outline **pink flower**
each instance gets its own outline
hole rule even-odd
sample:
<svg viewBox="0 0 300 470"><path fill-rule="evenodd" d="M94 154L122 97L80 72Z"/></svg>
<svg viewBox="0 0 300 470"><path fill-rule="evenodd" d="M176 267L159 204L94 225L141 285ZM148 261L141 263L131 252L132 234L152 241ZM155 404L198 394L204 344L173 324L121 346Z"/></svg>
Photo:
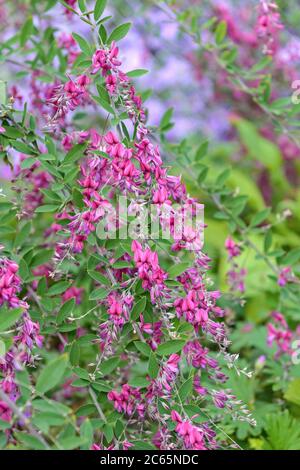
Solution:
<svg viewBox="0 0 300 470"><path fill-rule="evenodd" d="M184 346L183 351L187 358L188 363L193 365L193 367L198 368L210 368L214 369L218 367L218 362L214 359L209 357L208 354L209 351L208 348L203 348L198 340L193 340L195 341L190 341Z"/></svg>
<svg viewBox="0 0 300 470"><path fill-rule="evenodd" d="M127 383L122 386L121 392L113 391L109 392L107 396L109 400L114 402L114 407L118 412L127 414L129 416L133 415L136 411L139 417L144 417L145 411L145 405L141 402L142 398L139 389L130 387Z"/></svg>
<svg viewBox="0 0 300 470"><path fill-rule="evenodd" d="M232 258L240 255L240 249L236 243L229 237L228 237L225 242L225 247L227 251L230 258Z"/></svg>
<svg viewBox="0 0 300 470"><path fill-rule="evenodd" d="M82 288L78 288L74 286L72 286L66 290L62 296L63 303L72 298L75 298L76 302L76 304L80 305L82 298L83 290Z"/></svg>
<svg viewBox="0 0 300 470"><path fill-rule="evenodd" d="M204 327L208 320L208 311L201 297L197 293L195 290L191 290L185 298L176 299L174 304L178 317L183 317L190 323L198 330L200 326Z"/></svg>
<svg viewBox="0 0 300 470"><path fill-rule="evenodd" d="M291 345L293 338L293 333L289 328L285 319L281 313L277 312L273 312L271 316L273 321L276 324L268 323L267 326L267 343L270 348L274 342L277 345L276 358L285 353L291 355L293 351Z"/></svg>
<svg viewBox="0 0 300 470"><path fill-rule="evenodd" d="M179 414L174 410L172 410L171 415L172 420L177 423L175 431L183 440L184 445L186 449L191 450L207 450L204 444L204 436L202 431L198 427L194 426L191 422L187 420L183 420Z"/></svg>
<svg viewBox="0 0 300 470"><path fill-rule="evenodd" d="M14 262L6 258L0 258L0 306L7 304L9 308L14 308L21 307L27 310L28 304L24 301L19 299L17 296L21 289L21 280L17 274L18 269L18 265Z"/></svg>
<svg viewBox="0 0 300 470"><path fill-rule="evenodd" d="M0 402L0 419L6 422L10 422L12 418L12 412L8 405L5 402L1 401Z"/></svg>
<svg viewBox="0 0 300 470"><path fill-rule="evenodd" d="M119 50L113 41L109 49L97 50L94 54L92 58L92 67L93 65L92 73L96 73L101 69L103 75L106 75L111 69L115 70L122 63L117 59Z"/></svg>
<svg viewBox="0 0 300 470"><path fill-rule="evenodd" d="M272 55L275 52L277 39L279 31L283 29L283 25L281 23L281 19L277 4L269 0L260 0L259 13L255 29L258 37L263 43L263 49L264 53Z"/></svg>
<svg viewBox="0 0 300 470"><path fill-rule="evenodd" d="M160 295L164 288L164 282L168 275L160 268L157 253L152 251L148 246L144 251L140 243L136 241L132 241L132 250L134 254L134 260L135 264L138 269L138 273L139 277L142 281L143 288L149 290L151 295L151 299L154 304L156 298Z"/></svg>
<svg viewBox="0 0 300 470"><path fill-rule="evenodd" d="M292 272L291 267L284 267L280 272L278 278L278 285L281 287L285 286L292 278Z"/></svg>

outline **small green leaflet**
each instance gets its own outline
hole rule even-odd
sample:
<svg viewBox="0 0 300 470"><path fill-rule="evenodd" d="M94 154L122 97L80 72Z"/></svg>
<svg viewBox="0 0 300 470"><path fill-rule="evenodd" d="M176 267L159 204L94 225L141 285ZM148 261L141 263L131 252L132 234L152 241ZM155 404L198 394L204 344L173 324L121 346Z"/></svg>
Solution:
<svg viewBox="0 0 300 470"><path fill-rule="evenodd" d="M105 298L106 298L109 293L109 292L107 289L103 288L99 288L95 290L90 294L89 300L101 300Z"/></svg>
<svg viewBox="0 0 300 470"><path fill-rule="evenodd" d="M64 321L65 318L71 314L74 308L75 304L75 298L73 297L65 302L60 309L58 314L57 317L57 323L59 324Z"/></svg>
<svg viewBox="0 0 300 470"><path fill-rule="evenodd" d="M139 77L144 75L148 73L148 70L144 69L137 69L127 72L127 76L131 78Z"/></svg>
<svg viewBox="0 0 300 470"><path fill-rule="evenodd" d="M156 351L157 355L170 355L178 352L181 351L185 344L185 341L181 340L170 340L163 344L159 345Z"/></svg>
<svg viewBox="0 0 300 470"><path fill-rule="evenodd" d="M137 349L143 354L148 357L149 357L152 351L150 347L147 343L140 341L135 341L134 344Z"/></svg>
<svg viewBox="0 0 300 470"><path fill-rule="evenodd" d="M70 284L66 281L61 281L51 286L48 291L48 295L53 296L51 295L56 295L64 293L68 288Z"/></svg>
<svg viewBox="0 0 300 470"><path fill-rule="evenodd" d="M6 330L16 323L17 321L21 316L25 309L21 308L11 309L7 309L2 307L0 310L0 331L2 332Z"/></svg>
<svg viewBox="0 0 300 470"><path fill-rule="evenodd" d="M131 312L131 319L133 320L137 320L135 319L139 318L140 314L144 312L146 306L147 300L148 299L144 296L135 304Z"/></svg>
<svg viewBox="0 0 300 470"><path fill-rule="evenodd" d="M73 33L72 35L74 39L75 39L83 53L88 56L92 54L92 49L90 45L86 39L76 33Z"/></svg>
<svg viewBox="0 0 300 470"><path fill-rule="evenodd" d="M173 266L168 270L169 278L171 278L173 279L177 277L182 274L185 270L189 268L190 264L191 263L180 263Z"/></svg>
<svg viewBox="0 0 300 470"><path fill-rule="evenodd" d="M102 15L106 6L107 0L97 0L94 9L94 18L97 22Z"/></svg>
<svg viewBox="0 0 300 470"><path fill-rule="evenodd" d="M107 41L109 45L110 43L114 41L118 41L122 39L126 36L129 31L131 27L131 23L125 23L115 28L110 35Z"/></svg>
<svg viewBox="0 0 300 470"><path fill-rule="evenodd" d="M41 372L37 380L36 389L38 393L43 394L45 393L59 384L64 374L67 367L68 361L68 354L64 354L49 362Z"/></svg>

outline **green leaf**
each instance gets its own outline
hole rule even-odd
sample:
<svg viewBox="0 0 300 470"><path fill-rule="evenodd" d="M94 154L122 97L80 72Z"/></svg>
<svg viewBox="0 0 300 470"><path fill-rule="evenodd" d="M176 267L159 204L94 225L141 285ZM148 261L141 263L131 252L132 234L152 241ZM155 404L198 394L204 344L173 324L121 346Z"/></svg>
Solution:
<svg viewBox="0 0 300 470"><path fill-rule="evenodd" d="M54 212L58 210L59 206L57 205L46 204L46 205L39 206L35 211L37 213L50 213Z"/></svg>
<svg viewBox="0 0 300 470"><path fill-rule="evenodd" d="M93 441L93 436L94 432L93 431L93 427L89 419L85 419L85 421L81 424L80 429L80 435L86 442L85 444L80 447L84 450L87 450L91 448Z"/></svg>
<svg viewBox="0 0 300 470"><path fill-rule="evenodd" d="M300 259L300 248L295 248L289 252L283 259L281 263L285 265L293 265L297 263Z"/></svg>
<svg viewBox="0 0 300 470"><path fill-rule="evenodd" d="M131 319L133 320L137 320L135 319L139 318L140 314L144 312L146 306L147 300L148 299L144 296L136 303L132 309L131 314Z"/></svg>
<svg viewBox="0 0 300 470"><path fill-rule="evenodd" d="M129 381L129 385L133 387L140 388L144 388L149 386L149 380L143 377L134 377Z"/></svg>
<svg viewBox="0 0 300 470"><path fill-rule="evenodd" d="M263 210L254 215L250 223L250 227L253 228L259 225L269 216L271 211L269 210L271 209L267 208Z"/></svg>
<svg viewBox="0 0 300 470"><path fill-rule="evenodd" d="M131 27L131 23L125 23L115 28L110 35L107 41L109 45L113 41L118 41L122 39L126 36L129 31Z"/></svg>
<svg viewBox="0 0 300 470"><path fill-rule="evenodd" d="M15 430L14 435L19 442L26 448L37 450L43 450L47 449L43 443L36 437L29 434L26 432L22 432L16 431Z"/></svg>
<svg viewBox="0 0 300 470"><path fill-rule="evenodd" d="M107 286L110 286L111 284L111 283L104 275L97 271L88 271L88 274L90 277L98 282Z"/></svg>
<svg viewBox="0 0 300 470"><path fill-rule="evenodd" d="M61 294L65 292L68 288L70 286L69 282L65 281L60 281L50 287L48 291L48 294L49 296Z"/></svg>
<svg viewBox="0 0 300 470"><path fill-rule="evenodd" d="M68 362L68 354L64 354L56 358L48 363L41 372L37 380L36 389L37 393L43 394L47 392L54 387L59 384L66 370Z"/></svg>
<svg viewBox="0 0 300 470"><path fill-rule="evenodd" d="M14 244L15 247L19 247L23 245L23 243L27 240L29 240L29 236L31 229L31 222L28 222L23 226L17 234L15 239Z"/></svg>
<svg viewBox="0 0 300 470"><path fill-rule="evenodd" d="M79 447L84 445L87 443L87 439L85 436L81 437L73 436L68 436L70 437L61 438L59 441L60 446L65 450L71 450L79 448Z"/></svg>
<svg viewBox="0 0 300 470"><path fill-rule="evenodd" d="M29 17L23 25L20 32L20 43L21 47L23 47L33 32L33 22L32 17Z"/></svg>
<svg viewBox="0 0 300 470"><path fill-rule="evenodd" d="M289 384L284 396L284 398L288 401L297 405L300 406L300 378L298 378L293 380L289 383Z"/></svg>
<svg viewBox="0 0 300 470"><path fill-rule="evenodd" d="M27 155L35 155L37 152L29 146L20 141L11 141L11 146L17 150L18 151Z"/></svg>
<svg viewBox="0 0 300 470"><path fill-rule="evenodd" d="M64 321L65 318L71 314L75 306L75 298L71 298L64 303L60 309L58 314L57 317L57 323L59 324Z"/></svg>
<svg viewBox="0 0 300 470"><path fill-rule="evenodd" d="M25 309L21 308L11 309L6 309L5 307L1 307L0 310L0 332L3 332L16 323L21 316Z"/></svg>
<svg viewBox="0 0 300 470"><path fill-rule="evenodd" d="M74 341L71 347L70 352L70 364L73 366L77 365L79 363L80 355L80 347L78 343L78 341Z"/></svg>
<svg viewBox="0 0 300 470"><path fill-rule="evenodd" d="M85 13L86 9L86 7L85 0L78 0L78 6L81 12L84 13Z"/></svg>
<svg viewBox="0 0 300 470"><path fill-rule="evenodd" d="M193 377L191 377L183 383L180 388L178 392L179 398L180 396L181 401L185 401L188 396L189 396L193 389Z"/></svg>
<svg viewBox="0 0 300 470"><path fill-rule="evenodd" d="M170 340L163 344L159 345L156 351L157 355L170 355L178 352L181 351L185 344L185 341L181 340Z"/></svg>
<svg viewBox="0 0 300 470"><path fill-rule="evenodd" d="M153 445L145 441L135 441L134 444L135 445L131 448L134 450L156 450L157 452L157 448Z"/></svg>
<svg viewBox="0 0 300 470"><path fill-rule="evenodd" d="M146 343L142 341L135 341L134 344L137 349L143 354L148 357L149 357L152 351L149 345Z"/></svg>
<svg viewBox="0 0 300 470"><path fill-rule="evenodd" d="M99 21L98 20L102 15L104 11L106 6L107 0L97 0L94 9L94 17L95 21Z"/></svg>
<svg viewBox="0 0 300 470"><path fill-rule="evenodd" d="M90 45L86 39L76 33L72 33L72 35L75 40L78 44L83 53L88 56L92 54L92 49Z"/></svg>
<svg viewBox="0 0 300 470"><path fill-rule="evenodd" d="M226 35L227 31L227 25L226 21L221 21L218 25L215 32L215 39L217 44L220 45L223 41Z"/></svg>
<svg viewBox="0 0 300 470"><path fill-rule="evenodd" d="M101 300L105 298L106 298L109 293L109 292L107 289L103 288L98 288L91 292L90 296L89 297L90 300Z"/></svg>
<svg viewBox="0 0 300 470"><path fill-rule="evenodd" d="M113 429L111 425L107 424L105 424L105 426L103 428L104 435L108 443L110 443L112 440L114 436Z"/></svg>
<svg viewBox="0 0 300 470"><path fill-rule="evenodd" d="M122 261L117 261L111 266L115 269L133 268L131 267L133 267L132 263L131 263L127 261L123 261L121 260Z"/></svg>
<svg viewBox="0 0 300 470"><path fill-rule="evenodd" d="M0 105L6 105L7 101L7 86L5 81L0 80Z"/></svg>
<svg viewBox="0 0 300 470"><path fill-rule="evenodd" d="M264 252L267 253L268 253L272 246L273 237L272 235L272 231L270 230L266 233L264 241Z"/></svg>
<svg viewBox="0 0 300 470"><path fill-rule="evenodd" d="M22 169L28 169L32 167L37 161L38 160L34 157L30 157L23 160L20 165Z"/></svg>
<svg viewBox="0 0 300 470"><path fill-rule="evenodd" d="M54 250L52 249L48 249L50 250L43 249L34 255L30 263L30 267L33 268L42 264L46 263L51 259L54 254Z"/></svg>
<svg viewBox="0 0 300 470"><path fill-rule="evenodd" d="M82 406L76 410L76 416L81 417L90 415L96 412L97 410L95 406L96 405L91 404L87 404Z"/></svg>
<svg viewBox="0 0 300 470"><path fill-rule="evenodd" d="M283 411L285 412L280 413L276 413L267 416L266 421L265 429L267 433L267 437L266 442L264 448L268 450L300 450L300 432L299 421L290 416L288 410Z"/></svg>
<svg viewBox="0 0 300 470"><path fill-rule="evenodd" d="M208 149L208 145L209 145L208 141L203 141L205 142L201 143L196 152L195 158L197 161L203 158L207 153Z"/></svg>
<svg viewBox="0 0 300 470"><path fill-rule="evenodd" d="M189 268L190 264L191 263L180 263L173 266L168 270L169 278L171 278L173 279L179 276L180 275Z"/></svg>
<svg viewBox="0 0 300 470"><path fill-rule="evenodd" d="M113 115L115 114L114 109L109 105L105 99L104 100L102 96L91 95L95 101L101 105L101 107L109 113Z"/></svg>
<svg viewBox="0 0 300 470"><path fill-rule="evenodd" d="M11 427L11 423L4 421L1 419L0 420L0 430L5 430L10 428Z"/></svg>
<svg viewBox="0 0 300 470"><path fill-rule="evenodd" d="M120 358L118 357L113 357L109 359L102 363L99 369L99 370L103 375L107 375L111 373L118 365L120 361Z"/></svg>
<svg viewBox="0 0 300 470"><path fill-rule="evenodd" d="M159 364L157 360L156 356L152 350L151 352L148 364L148 370L149 376L153 379L155 379L157 376L159 369Z"/></svg>
<svg viewBox="0 0 300 470"><path fill-rule="evenodd" d="M125 74L129 77L133 78L142 76L148 73L148 70L144 69L136 69L131 71L130 71Z"/></svg>
<svg viewBox="0 0 300 470"><path fill-rule="evenodd" d="M69 150L65 157L63 161L64 164L76 161L77 159L84 156L84 152L87 146L86 142L81 144L77 144L72 147L73 148Z"/></svg>
<svg viewBox="0 0 300 470"><path fill-rule="evenodd" d="M161 119L160 124L160 128L163 129L169 126L173 115L174 110L173 108L169 108L164 114L162 118Z"/></svg>

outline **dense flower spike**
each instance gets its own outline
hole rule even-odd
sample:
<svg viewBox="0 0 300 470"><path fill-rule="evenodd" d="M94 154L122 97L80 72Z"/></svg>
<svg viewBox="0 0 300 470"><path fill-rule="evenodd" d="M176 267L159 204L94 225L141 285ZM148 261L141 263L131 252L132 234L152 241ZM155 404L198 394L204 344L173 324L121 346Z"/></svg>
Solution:
<svg viewBox="0 0 300 470"><path fill-rule="evenodd" d="M15 328L17 333L13 338L12 344L4 355L0 357L0 372L4 375L0 382L0 386L4 393L8 395L11 401L15 402L19 398L20 394L19 386L16 380L16 372L22 370L26 364L34 364L34 357L32 353L33 348L37 347L41 348L43 343L43 338L40 333L40 325L32 321L27 310L29 307L28 303L18 298L17 295L21 290L21 279L17 274L19 267L15 262L6 258L0 258L0 306L7 305L10 309L21 308L23 313ZM1 418L5 421L11 421L12 417L12 410L8 404L0 400L0 406ZM9 316L11 309L5 313Z"/></svg>
<svg viewBox="0 0 300 470"><path fill-rule="evenodd" d="M274 54L275 49L277 45L277 36L279 31L283 29L283 25L281 23L280 13L278 11L278 7L275 2L268 0L260 0L259 10L259 14L256 26L256 31L259 39L263 41L264 47L264 52L267 54Z"/></svg>

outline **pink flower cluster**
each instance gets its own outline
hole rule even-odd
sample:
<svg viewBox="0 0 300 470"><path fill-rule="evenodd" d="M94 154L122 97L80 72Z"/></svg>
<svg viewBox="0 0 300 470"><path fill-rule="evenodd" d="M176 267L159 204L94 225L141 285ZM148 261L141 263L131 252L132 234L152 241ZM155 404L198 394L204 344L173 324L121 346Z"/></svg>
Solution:
<svg viewBox="0 0 300 470"><path fill-rule="evenodd" d="M89 97L87 90L87 87L91 81L87 75L81 75L74 81L70 79L67 83L58 85L54 87L52 95L47 101L48 105L53 106L53 111L52 116L49 117L48 124L53 125L64 119L68 112L75 109L80 105L84 103Z"/></svg>
<svg viewBox="0 0 300 470"><path fill-rule="evenodd" d="M143 418L145 414L145 406L142 402L142 397L139 389L131 387L127 384L123 384L121 392L113 391L108 392L108 399L114 403L114 407L118 412L127 414L128 416L132 416L136 412L139 416Z"/></svg>
<svg viewBox="0 0 300 470"><path fill-rule="evenodd" d="M175 300L174 304L178 317L184 317L187 322L191 323L194 327L197 332L200 327L204 327L208 320L208 311L206 308L200 293L192 289L185 298L180 298Z"/></svg>
<svg viewBox="0 0 300 470"><path fill-rule="evenodd" d="M278 357L283 354L291 355L293 351L292 352L291 344L294 336L292 331L290 330L286 321L283 315L279 312L276 311L271 314L271 316L273 323L268 323L267 328L267 343L270 347L274 344L276 345L277 349L275 356Z"/></svg>
<svg viewBox="0 0 300 470"><path fill-rule="evenodd" d="M0 357L0 370L4 376L0 381L0 386L4 392L8 394L11 400L14 401L19 397L19 388L15 380L15 372L22 369L27 364L32 364L34 359L32 355L32 350L34 346L41 347L43 338L40 334L40 328L38 323L32 321L27 311L29 305L24 301L19 299L17 295L21 290L21 280L17 274L18 266L15 262L5 258L0 258L0 306L6 305L10 308L23 308L24 312L16 327L17 334L13 339L13 343L10 348L3 357ZM6 421L10 421L12 414L10 409L5 403L0 401L0 418Z"/></svg>
<svg viewBox="0 0 300 470"><path fill-rule="evenodd" d="M180 356L177 354L171 354L169 358L160 368L158 375L156 379L152 380L151 384L147 387L146 398L148 403L153 403L153 401L157 396L166 398L167 400L171 396L174 384L179 373L179 368Z"/></svg>
<svg viewBox="0 0 300 470"><path fill-rule="evenodd" d="M106 77L105 79L106 87L109 93L117 98L118 96L122 96L122 100L125 108L133 122L138 123L143 123L145 120L145 113L142 107L142 102L140 97L136 93L134 86L130 83L126 74L119 69L121 62L118 58L119 49L113 41L110 48L100 49L95 52L92 59L92 73L94 74L101 70L102 75ZM142 125L139 132L148 132Z"/></svg>
<svg viewBox="0 0 300 470"><path fill-rule="evenodd" d="M263 49L264 53L268 54L273 55L276 49L278 40L278 34L283 28L281 21L280 13L278 11L278 7L274 1L266 0L260 0L259 11L259 15L257 21L256 28L256 32L258 37L263 43Z"/></svg>
<svg viewBox="0 0 300 470"><path fill-rule="evenodd" d="M144 317L141 313L140 318L139 327L141 331L141 332L145 333L149 335L149 340L148 338L147 342L153 350L156 350L158 346L161 342L161 340L163 336L162 327L163 323L161 320L159 321L154 322L150 323L145 323L144 318Z"/></svg>
<svg viewBox="0 0 300 470"><path fill-rule="evenodd" d="M196 369L202 368L202 369L206 368L210 368L214 369L218 366L218 362L214 359L208 356L209 350L201 346L200 342L197 340L193 340L195 341L190 341L184 346L183 351L185 353L188 363L192 364Z"/></svg>
<svg viewBox="0 0 300 470"><path fill-rule="evenodd" d="M62 298L63 302L65 302L73 298L75 299L76 304L80 304L82 300L83 290L83 288L78 288L75 286L73 286L69 288L63 293Z"/></svg>
<svg viewBox="0 0 300 470"><path fill-rule="evenodd" d="M21 290L21 278L17 275L18 269L17 263L6 258L0 258L0 307L6 305L10 308L14 308L21 307L27 309L28 305L25 301L18 299L17 295Z"/></svg>
<svg viewBox="0 0 300 470"><path fill-rule="evenodd" d="M197 426L193 425L191 421L182 419L178 412L177 413L174 409L171 413L171 419L177 424L175 430L175 431L180 437L183 441L184 445L187 450L207 450L204 439L204 434Z"/></svg>
<svg viewBox="0 0 300 470"><path fill-rule="evenodd" d="M45 171L40 171L40 162L35 162L30 168L26 169L22 169L21 166L17 165L15 171L15 179L19 181L21 186L26 182L26 187L23 192L22 205L22 215L27 217L31 216L37 207L43 204L44 196L41 190L47 188L52 180L51 175ZM26 160L27 156L21 154L20 161Z"/></svg>
<svg viewBox="0 0 300 470"><path fill-rule="evenodd" d="M70 65L72 65L76 59L80 54L80 50L78 47L76 42L71 34L64 32L62 32L58 37L58 46L61 48L66 50L68 63Z"/></svg>
<svg viewBox="0 0 300 470"><path fill-rule="evenodd" d="M280 272L278 278L278 284L280 287L284 287L288 282L292 282L294 278L291 267L288 266L288 267L283 268Z"/></svg>
<svg viewBox="0 0 300 470"><path fill-rule="evenodd" d="M143 249L141 244L136 241L132 241L132 250L134 254L134 260L135 264L138 269L138 277L142 280L142 284L143 288L150 291L152 302L154 303L156 299L160 296L164 288L164 282L167 278L167 274L160 268L157 253L152 251L149 247Z"/></svg>
<svg viewBox="0 0 300 470"><path fill-rule="evenodd" d="M238 257L241 253L239 245L230 237L228 237L225 242L225 247L228 253L228 258L231 265L231 269L227 273L227 280L230 287L231 291L236 292L245 293L245 278L247 274L247 270L244 268L239 268L238 264L235 262L234 258Z"/></svg>
<svg viewBox="0 0 300 470"><path fill-rule="evenodd" d="M122 296L115 292L111 292L105 301L108 305L108 313L115 326L122 327L125 322L129 320L129 314L133 304L134 299L132 295L128 295Z"/></svg>

